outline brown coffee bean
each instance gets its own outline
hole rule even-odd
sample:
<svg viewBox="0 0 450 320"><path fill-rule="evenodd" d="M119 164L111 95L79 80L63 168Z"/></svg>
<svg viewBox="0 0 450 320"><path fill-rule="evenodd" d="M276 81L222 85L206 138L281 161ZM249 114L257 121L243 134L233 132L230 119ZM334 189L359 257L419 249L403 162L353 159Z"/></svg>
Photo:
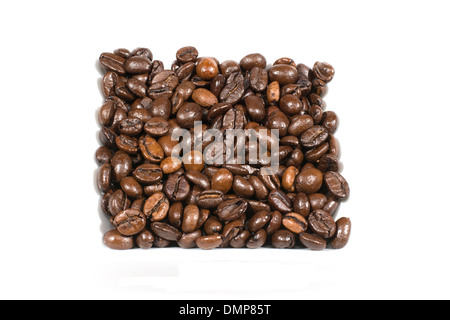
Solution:
<svg viewBox="0 0 450 320"><path fill-rule="evenodd" d="M141 211L133 209L127 209L118 214L114 218L114 225L121 234L125 236L131 236L136 234L140 232L144 229L146 224L146 220L144 215Z"/></svg>
<svg viewBox="0 0 450 320"><path fill-rule="evenodd" d="M327 244L326 240L317 235L313 234L305 233L301 233L299 239L300 237L300 242L306 247L312 250L319 251L325 249Z"/></svg>
<svg viewBox="0 0 450 320"><path fill-rule="evenodd" d="M289 230L293 232L298 234L302 233L306 231L308 227L308 222L302 215L295 213L288 213L283 217L282 224Z"/></svg>
<svg viewBox="0 0 450 320"><path fill-rule="evenodd" d="M336 224L332 216L327 212L323 210L316 210L311 213L308 218L309 225L311 230L323 238L328 239L334 236L336 229Z"/></svg>
<svg viewBox="0 0 450 320"><path fill-rule="evenodd" d="M222 236L220 235L206 235L208 236L203 236L196 239L196 243L199 248L204 250L208 250L213 249L219 247L222 243Z"/></svg>
<svg viewBox="0 0 450 320"><path fill-rule="evenodd" d="M119 250L125 250L132 249L134 246L134 242L133 237L125 236L121 234L118 230L114 229L105 233L103 241L106 246L112 249Z"/></svg>
<svg viewBox="0 0 450 320"><path fill-rule="evenodd" d="M164 220L167 215L169 211L170 205L169 201L165 194L161 192L156 192L147 199L144 204L143 212L147 219L151 221L160 221Z"/></svg>
<svg viewBox="0 0 450 320"><path fill-rule="evenodd" d="M347 218L343 217L336 221L336 233L330 243L333 249L341 249L346 246L349 240L351 232L351 222L349 218Z"/></svg>
<svg viewBox="0 0 450 320"><path fill-rule="evenodd" d="M324 174L324 181L329 191L335 198L344 199L348 198L349 196L350 190L349 186L347 182L342 175L337 172L333 171L329 171Z"/></svg>
<svg viewBox="0 0 450 320"><path fill-rule="evenodd" d="M218 99L217 98L212 92L208 90L203 88L199 88L194 91L192 95L192 100L193 98L194 102L203 107L210 107L218 103Z"/></svg>
<svg viewBox="0 0 450 320"><path fill-rule="evenodd" d="M154 243L155 239L155 236L148 230L145 229L136 235L136 244L142 249L148 249L152 247Z"/></svg>

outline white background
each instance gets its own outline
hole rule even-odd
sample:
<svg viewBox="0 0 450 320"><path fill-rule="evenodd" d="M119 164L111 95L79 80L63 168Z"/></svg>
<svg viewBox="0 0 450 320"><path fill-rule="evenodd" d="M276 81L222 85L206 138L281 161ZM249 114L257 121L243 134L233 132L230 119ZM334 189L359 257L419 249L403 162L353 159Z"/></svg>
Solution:
<svg viewBox="0 0 450 320"><path fill-rule="evenodd" d="M0 298L5 299L387 299L450 299L449 200L449 131L450 107L448 99L450 66L448 1L225 1L111 1L2 1L0 5L1 57L0 97L1 113ZM339 215L352 218L353 232L349 245L344 250L320 252L264 249L254 250L220 250L210 251L171 249L138 250L119 252L104 248L101 234L105 228L98 210L99 195L95 188L95 151L98 145L96 113L103 101L98 84L101 75L95 64L99 54L121 47L131 49L142 46L151 48L155 57L170 67L177 49L187 45L196 46L202 55L239 61L246 53L261 52L270 63L284 55L311 66L317 61L327 61L335 67L336 75L325 98L329 110L336 111L341 121L337 135L342 147L343 173L351 185L351 199L342 205Z"/></svg>

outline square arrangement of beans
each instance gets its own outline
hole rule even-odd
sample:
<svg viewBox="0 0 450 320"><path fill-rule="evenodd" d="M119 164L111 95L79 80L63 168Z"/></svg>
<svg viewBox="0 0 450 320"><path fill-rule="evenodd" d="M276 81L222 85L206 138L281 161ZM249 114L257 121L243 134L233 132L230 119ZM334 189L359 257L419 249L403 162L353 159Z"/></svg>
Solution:
<svg viewBox="0 0 450 320"><path fill-rule="evenodd" d="M100 206L112 225L102 240L107 247L120 250L136 248L171 247L211 249L218 248L249 248L272 247L277 248L342 249L348 242L351 230L350 218L336 216L340 203L349 197L349 185L340 172L338 140L334 136L338 123L337 113L325 109L324 97L336 71L329 63L317 62L311 68L290 58L280 58L269 65L264 55L257 53L247 55L239 61L229 60L220 61L213 57L201 56L195 47L188 46L177 50L171 67L165 67L162 61L155 60L150 49L138 48L132 51L121 49L100 55L99 61L104 70L102 88L105 101L98 112L100 146L95 153L98 164L98 187L102 194Z"/></svg>

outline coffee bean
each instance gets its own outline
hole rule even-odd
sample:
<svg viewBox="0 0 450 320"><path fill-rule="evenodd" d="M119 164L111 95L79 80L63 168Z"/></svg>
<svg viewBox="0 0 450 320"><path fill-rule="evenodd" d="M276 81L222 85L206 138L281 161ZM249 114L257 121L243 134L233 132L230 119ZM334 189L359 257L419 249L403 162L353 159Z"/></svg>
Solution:
<svg viewBox="0 0 450 320"><path fill-rule="evenodd" d="M336 221L336 233L330 243L333 249L341 249L346 246L349 240L351 231L351 222L349 218L347 218L343 217Z"/></svg>
<svg viewBox="0 0 450 320"><path fill-rule="evenodd" d="M326 240L317 235L313 234L306 233L302 233L301 235L300 233L300 242L306 247L312 250L319 251L325 249L327 244Z"/></svg>
<svg viewBox="0 0 450 320"><path fill-rule="evenodd" d="M308 227L308 223L306 219L301 215L296 213L289 213L284 216L282 220L282 224L289 230L292 232L299 234L306 231Z"/></svg>
<svg viewBox="0 0 450 320"><path fill-rule="evenodd" d="M170 175L164 186L164 192L170 200L177 202L178 201L182 201L186 199L189 194L190 188L189 183L182 173L177 172Z"/></svg>
<svg viewBox="0 0 450 320"><path fill-rule="evenodd" d="M103 192L107 192L110 187L112 180L111 181L112 172L112 168L110 164L106 163L99 168L98 172L97 185L99 190Z"/></svg>
<svg viewBox="0 0 450 320"><path fill-rule="evenodd" d="M162 180L163 176L163 172L161 168L157 165L153 164L144 164L139 166L134 170L133 175L135 179L139 182L143 184L154 184Z"/></svg>
<svg viewBox="0 0 450 320"><path fill-rule="evenodd" d="M186 173L185 171L185 176L189 182L190 182L204 190L210 189L210 182L207 176L198 171L187 171Z"/></svg>
<svg viewBox="0 0 450 320"><path fill-rule="evenodd" d="M222 236L220 235L205 235L207 236L203 236L196 239L196 243L199 248L204 250L208 250L213 249L219 247L222 243Z"/></svg>
<svg viewBox="0 0 450 320"><path fill-rule="evenodd" d="M120 185L122 189L125 193L128 196L136 199L142 197L143 191L143 189L141 185L132 177L126 177L121 180Z"/></svg>
<svg viewBox="0 0 450 320"><path fill-rule="evenodd" d="M119 250L125 250L132 249L134 246L134 242L133 237L125 236L121 234L118 230L114 229L115 230L108 231L104 236L103 240L105 245L110 248L112 249Z"/></svg>
<svg viewBox="0 0 450 320"><path fill-rule="evenodd" d="M280 190L276 189L272 191L271 191L269 195L268 196L268 201L272 209L284 213L292 211L291 201L290 200L285 193Z"/></svg>
<svg viewBox="0 0 450 320"><path fill-rule="evenodd" d="M236 198L236 199L224 201L217 207L216 213L221 220L230 221L230 220L234 220L238 218L245 213L246 209L247 211L248 203L244 199Z"/></svg>
<svg viewBox="0 0 450 320"><path fill-rule="evenodd" d="M344 199L348 198L350 191L349 186L347 182L342 175L337 172L333 171L329 171L324 174L324 181L330 193L335 197L340 199Z"/></svg>
<svg viewBox="0 0 450 320"><path fill-rule="evenodd" d="M208 190L201 192L199 196L197 202L199 206L200 207L206 209L214 209L218 207L223 201L224 200L223 193L222 191L216 190Z"/></svg>
<svg viewBox="0 0 450 320"><path fill-rule="evenodd" d="M182 234L174 227L166 223L160 222L154 222L152 223L151 224L151 228L154 233L158 236L164 239L171 241L177 241L181 238Z"/></svg>
<svg viewBox="0 0 450 320"><path fill-rule="evenodd" d="M266 69L267 62L265 58L262 54L256 53L252 54L250 54L244 57L240 62L240 66L245 70L251 70L256 67L258 67L262 69Z"/></svg>
<svg viewBox="0 0 450 320"><path fill-rule="evenodd" d="M308 194L316 193L320 189L322 185L323 179L323 175L321 171L314 168L306 169L301 171L297 177L295 185L297 192L302 192Z"/></svg>
<svg viewBox="0 0 450 320"><path fill-rule="evenodd" d="M168 213L170 205L169 201L165 195L161 192L157 192L152 195L146 200L143 208L143 212L147 219L151 221L160 221L164 220Z"/></svg>
<svg viewBox="0 0 450 320"><path fill-rule="evenodd" d="M141 211L133 209L127 209L118 214L114 218L114 225L121 234L125 236L131 236L136 234L140 232L145 228L146 222L145 217Z"/></svg>
<svg viewBox="0 0 450 320"><path fill-rule="evenodd" d="M265 243L267 238L267 234L265 230L263 229L261 229L255 233L247 240L246 245L247 248L254 249L262 247Z"/></svg>
<svg viewBox="0 0 450 320"><path fill-rule="evenodd" d="M145 230L145 229L136 235L136 244L142 249L148 249L152 247L154 243L155 239L155 237L149 230Z"/></svg>
<svg viewBox="0 0 450 320"><path fill-rule="evenodd" d="M326 239L333 237L336 231L336 224L332 216L327 212L323 210L318 210L311 212L308 218L309 225L311 230L318 235Z"/></svg>
<svg viewBox="0 0 450 320"><path fill-rule="evenodd" d="M202 234L201 230L197 230L190 233L186 233L181 236L181 237L177 242L180 247L185 249L197 247L196 240L202 236Z"/></svg>
<svg viewBox="0 0 450 320"><path fill-rule="evenodd" d="M186 46L188 47L184 47L178 50L176 54L176 57L179 62L185 64L183 63L193 62L197 59L198 55L198 52L196 48L191 46Z"/></svg>
<svg viewBox="0 0 450 320"><path fill-rule="evenodd" d="M301 141L302 145L306 148L312 148L317 147L328 139L328 132L326 128L322 126L316 125L309 129L304 132L301 136Z"/></svg>
<svg viewBox="0 0 450 320"><path fill-rule="evenodd" d="M324 62L316 62L313 68L313 72L316 77L326 83L330 82L333 79L335 72L334 68L329 64Z"/></svg>
<svg viewBox="0 0 450 320"><path fill-rule="evenodd" d="M234 179L232 188L234 193L240 197L243 198L252 198L255 192L255 190L252 184L246 179L240 176L235 176Z"/></svg>
<svg viewBox="0 0 450 320"><path fill-rule="evenodd" d="M273 247L276 248L290 248L294 247L295 243L295 237L293 233L287 230L279 230L273 234L271 242Z"/></svg>

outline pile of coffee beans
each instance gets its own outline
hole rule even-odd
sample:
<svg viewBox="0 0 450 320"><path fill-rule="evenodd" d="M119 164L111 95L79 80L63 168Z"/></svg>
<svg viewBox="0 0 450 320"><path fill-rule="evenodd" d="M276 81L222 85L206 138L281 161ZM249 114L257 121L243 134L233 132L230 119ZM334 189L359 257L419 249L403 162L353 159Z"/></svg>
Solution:
<svg viewBox="0 0 450 320"><path fill-rule="evenodd" d="M323 62L316 62L312 68L288 58L281 58L269 65L262 54L248 54L240 62L229 60L221 62L212 57L200 57L196 47L185 47L178 50L170 68L165 68L162 61L154 60L152 52L145 47L132 50L118 49L111 53L102 53L99 60L105 71L102 82L105 101L98 113L101 146L96 153L98 164L98 188L102 192L101 207L110 220L112 229L103 236L105 245L114 249L122 249L176 246L187 248L211 249L220 247L255 248L266 246L281 248L340 249L346 245L350 237L351 223L348 218L335 219L340 202L349 197L349 185L340 173L339 146L334 134L339 121L335 112L326 110L324 98L335 72L332 66ZM207 137L208 129L215 129L225 136L229 130L256 131L279 132L278 151L279 166L267 174L263 173L263 168L269 169L271 164L264 160L240 162L233 160L233 151L215 154L212 161L205 161L204 151L213 143L222 143ZM178 129L188 130L192 145L200 139L201 148L183 154L179 144L183 138L173 139L173 133Z"/></svg>

